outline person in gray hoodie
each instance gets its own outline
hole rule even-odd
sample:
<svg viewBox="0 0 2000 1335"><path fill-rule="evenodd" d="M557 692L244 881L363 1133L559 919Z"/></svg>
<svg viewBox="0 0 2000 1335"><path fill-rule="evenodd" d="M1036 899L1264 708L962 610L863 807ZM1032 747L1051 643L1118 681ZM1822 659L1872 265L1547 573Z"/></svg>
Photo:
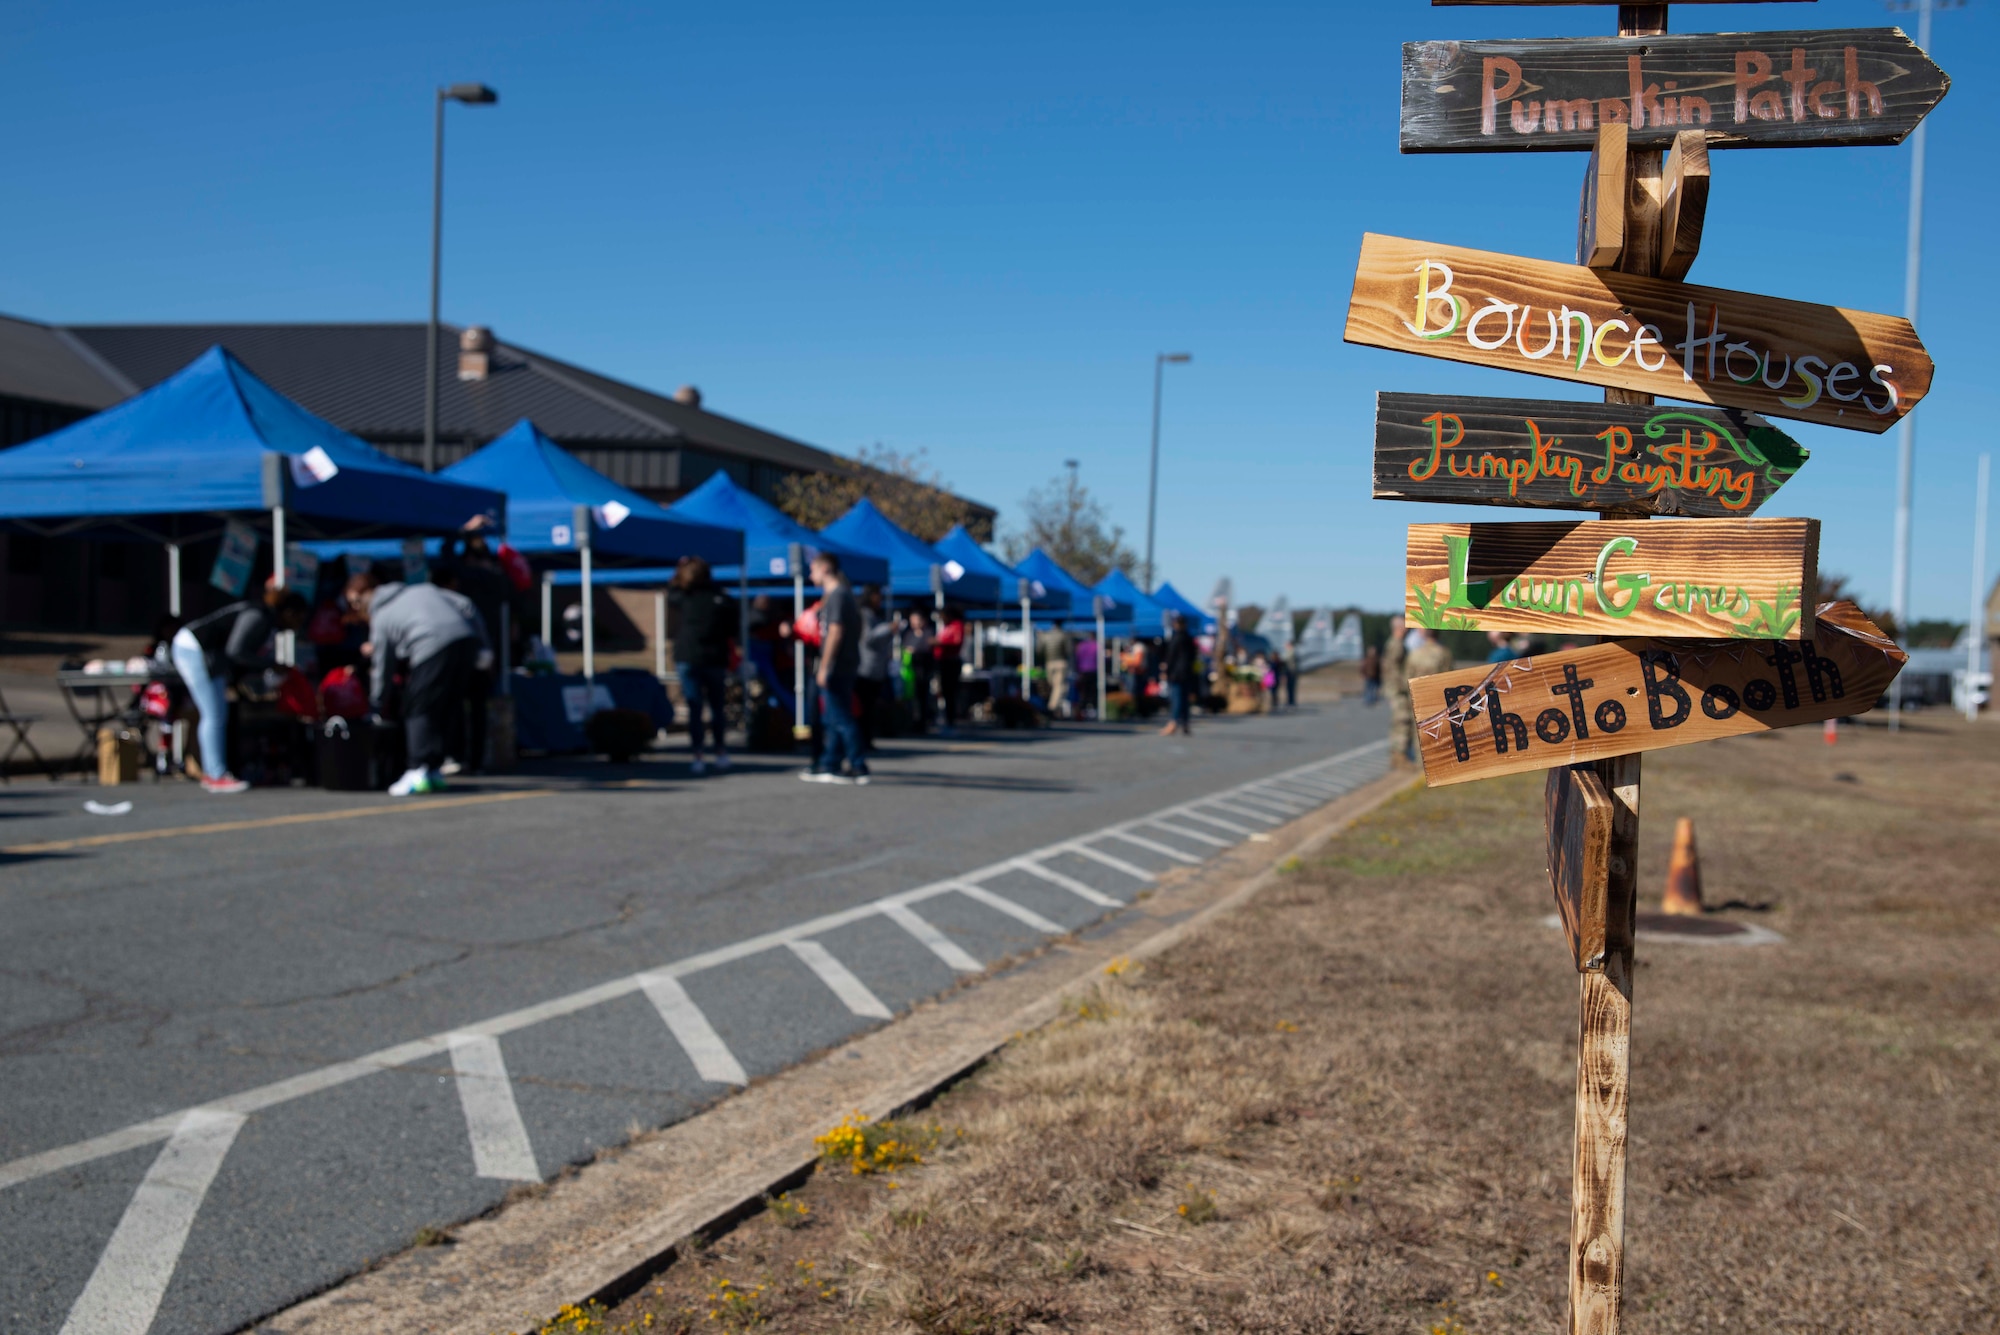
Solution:
<svg viewBox="0 0 2000 1335"><path fill-rule="evenodd" d="M397 796L439 791L444 787L443 766L454 712L463 710L469 676L476 666L491 662L491 648L484 622L473 603L465 595L431 584L382 583L372 571L353 576L346 589L350 606L370 619L371 705L378 713L385 707L392 670L400 662L408 665L401 703L407 742L409 769L388 791Z"/></svg>

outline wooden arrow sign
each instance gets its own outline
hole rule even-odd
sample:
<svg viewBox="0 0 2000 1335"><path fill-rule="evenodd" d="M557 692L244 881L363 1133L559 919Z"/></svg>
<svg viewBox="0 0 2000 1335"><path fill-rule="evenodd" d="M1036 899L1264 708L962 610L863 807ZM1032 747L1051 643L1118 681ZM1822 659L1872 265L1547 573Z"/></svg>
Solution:
<svg viewBox="0 0 2000 1335"><path fill-rule="evenodd" d="M1808 452L1762 418L1729 409L1627 406L1567 401L1499 399L1383 393L1377 395L1373 496L1382 499L1710 517L1749 516L1804 464Z"/></svg>
<svg viewBox="0 0 2000 1335"><path fill-rule="evenodd" d="M1919 401L1931 385L1932 363L1909 321L1894 317L1369 233L1364 237L1344 333L1348 342L1722 406L1874 433L1884 432Z"/></svg>
<svg viewBox="0 0 2000 1335"><path fill-rule="evenodd" d="M1670 522L1598 521L1410 525L1408 533L1406 615L1412 625L1430 628L1571 634L1632 634L1786 640L1812 636L1819 521L1786 518L1730 520L1693 519Z"/></svg>
<svg viewBox="0 0 2000 1335"><path fill-rule="evenodd" d="M1404 152L1591 150L1598 124L1626 123L1632 148L1665 148L1681 129L1700 129L1713 149L1899 144L1947 92L1951 80L1897 27L1621 38L1413 42L1403 47L1401 145Z"/></svg>
<svg viewBox="0 0 2000 1335"><path fill-rule="evenodd" d="M1598 965L1605 953L1607 930L1607 899L1615 803L1605 783L1590 764L1551 768L1544 786L1548 864L1554 894L1576 966L1580 970Z"/></svg>
<svg viewBox="0 0 2000 1335"><path fill-rule="evenodd" d="M1906 662L1906 655L1849 602L1819 607L1813 636L1798 643L1632 639L1414 679L1411 687L1427 781L1437 786L1856 715L1871 709Z"/></svg>

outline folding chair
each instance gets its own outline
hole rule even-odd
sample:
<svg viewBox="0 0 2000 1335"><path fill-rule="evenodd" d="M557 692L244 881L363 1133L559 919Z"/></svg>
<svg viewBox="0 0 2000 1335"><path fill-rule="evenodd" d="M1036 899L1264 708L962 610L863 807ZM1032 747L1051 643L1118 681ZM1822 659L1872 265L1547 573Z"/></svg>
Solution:
<svg viewBox="0 0 2000 1335"><path fill-rule="evenodd" d="M0 693L0 726L12 731L13 738L4 755L0 755L0 782L12 782L8 767L15 753L25 749L53 782L60 776L30 739L29 732L35 722L35 718L13 713L5 703L4 693Z"/></svg>

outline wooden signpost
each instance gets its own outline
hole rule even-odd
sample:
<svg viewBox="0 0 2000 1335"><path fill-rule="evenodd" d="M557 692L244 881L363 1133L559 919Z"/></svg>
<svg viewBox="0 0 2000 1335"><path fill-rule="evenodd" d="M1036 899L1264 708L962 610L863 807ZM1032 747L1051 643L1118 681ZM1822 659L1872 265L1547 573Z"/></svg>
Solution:
<svg viewBox="0 0 2000 1335"><path fill-rule="evenodd" d="M1598 511L1601 522L1411 526L1408 581L1411 619L1423 625L1633 636L1412 681L1422 763L1432 785L1544 769L1548 867L1580 982L1569 1283L1570 1335L1616 1335L1622 1324L1625 1176L1641 754L1648 750L1866 712L1901 668L1905 655L1850 603L1815 606L1817 522L1746 517L1805 462L1805 452L1756 413L1879 434L1928 392L1933 367L1912 326L1898 318L1684 284L1703 237L1713 149L1898 143L1944 95L1950 80L1897 29L1666 36L1667 4L1619 4L1616 39L1408 43L1403 51L1404 152L1589 150L1573 266L1371 234L1364 237L1345 333L1350 342L1600 386L1605 404L1379 395L1373 492L1379 498ZM1587 3L1591 0L1433 0L1433 4ZM1658 408L1656 394L1711 407Z"/></svg>
<svg viewBox="0 0 2000 1335"><path fill-rule="evenodd" d="M1601 965L1606 946L1606 905L1603 891L1608 880L1615 804L1601 776L1589 763L1550 768L1545 786L1545 799L1548 865L1559 910L1576 968L1583 970Z"/></svg>
<svg viewBox="0 0 2000 1335"><path fill-rule="evenodd" d="M1692 519L1668 523L1601 521L1411 525L1408 530L1406 614L1411 624L1432 629L1525 631L1559 634L1668 635L1755 639L1798 639L1812 636L1819 523L1809 519Z"/></svg>
<svg viewBox="0 0 2000 1335"><path fill-rule="evenodd" d="M1795 440L1760 417L1722 408L1632 407L1571 401L1466 398L1384 392L1377 395L1374 498L1718 518L1751 515L1804 464L1808 454Z"/></svg>
<svg viewBox="0 0 2000 1335"><path fill-rule="evenodd" d="M1908 320L1805 302L1761 296L1371 233L1364 237L1344 333L1349 342L1607 387L1690 400L1873 433L1888 430L1929 391L1932 361Z"/></svg>
<svg viewBox="0 0 2000 1335"><path fill-rule="evenodd" d="M1813 635L1797 641L1624 639L1424 677L1410 683L1426 780L1434 787L1856 715L1872 708L1906 661L1906 655L1848 602L1820 607Z"/></svg>
<svg viewBox="0 0 2000 1335"><path fill-rule="evenodd" d="M1404 153L1589 150L1598 124L1628 124L1634 146L1665 148L1681 129L1700 129L1719 149L1899 144L1944 96L1951 81L1899 28L1512 41L1412 42L1403 47L1401 143Z"/></svg>

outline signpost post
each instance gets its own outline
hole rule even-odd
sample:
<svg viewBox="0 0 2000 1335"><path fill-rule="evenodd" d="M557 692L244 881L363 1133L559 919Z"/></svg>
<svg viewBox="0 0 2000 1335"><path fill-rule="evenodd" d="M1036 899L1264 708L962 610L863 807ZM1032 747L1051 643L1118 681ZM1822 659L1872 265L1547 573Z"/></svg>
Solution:
<svg viewBox="0 0 2000 1335"><path fill-rule="evenodd" d="M1629 1059L1641 752L1866 712L1901 670L1906 655L1850 603L1817 604L1818 521L1748 518L1807 458L1767 416L1879 434L1902 419L1931 387L1932 362L1908 320L1685 283L1705 229L1712 149L1899 144L1946 93L1950 80L1896 28L1667 36L1667 4L1619 4L1616 38L1408 43L1403 50L1403 152L1588 151L1573 266L1372 234L1364 237L1344 335L1350 342L1600 386L1605 404L1384 394L1377 398L1375 497L1598 512L1596 521L1410 526L1407 609L1413 623L1441 628L1607 633L1620 639L1412 681L1424 770L1431 785L1544 769L1548 868L1580 984L1569 1288L1571 1335L1615 1335L1621 1328ZM1590 0L1433 0L1434 4L1563 4ZM1656 394L1698 406L1658 407Z"/></svg>

